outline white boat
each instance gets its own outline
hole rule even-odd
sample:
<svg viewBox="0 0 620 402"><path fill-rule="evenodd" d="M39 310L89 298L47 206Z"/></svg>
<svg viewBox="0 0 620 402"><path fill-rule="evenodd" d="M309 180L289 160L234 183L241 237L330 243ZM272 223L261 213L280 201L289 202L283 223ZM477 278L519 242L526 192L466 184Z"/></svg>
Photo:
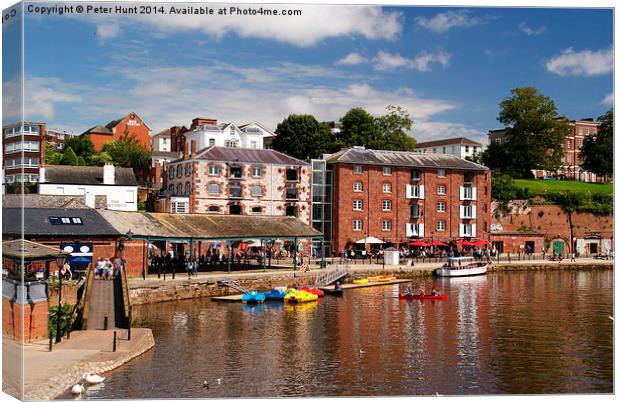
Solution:
<svg viewBox="0 0 620 402"><path fill-rule="evenodd" d="M478 275L486 274L489 263L481 261L475 261L473 257L450 257L444 266L436 269L435 272L438 276L447 277L456 277Z"/></svg>

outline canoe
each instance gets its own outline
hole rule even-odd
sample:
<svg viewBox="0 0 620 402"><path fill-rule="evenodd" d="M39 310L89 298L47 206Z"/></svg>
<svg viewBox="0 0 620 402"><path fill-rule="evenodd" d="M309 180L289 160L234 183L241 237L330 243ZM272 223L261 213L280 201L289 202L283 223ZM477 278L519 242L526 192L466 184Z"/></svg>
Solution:
<svg viewBox="0 0 620 402"><path fill-rule="evenodd" d="M418 295L408 295L404 293L399 293L399 298L402 299L409 299L413 300L417 299L422 300L445 299L449 298L447 294L432 296L434 295L426 295L422 296Z"/></svg>
<svg viewBox="0 0 620 402"><path fill-rule="evenodd" d="M265 301L266 297L265 293L261 292L251 291L252 292L245 293L242 297L242 302L249 303L249 304L254 303L260 303Z"/></svg>
<svg viewBox="0 0 620 402"><path fill-rule="evenodd" d="M315 294L320 297L322 297L324 296L324 292L320 289L316 288L310 288L305 286L298 289L301 291L305 291L309 293Z"/></svg>
<svg viewBox="0 0 620 402"><path fill-rule="evenodd" d="M396 279L396 277L392 276L380 275L382 276L370 277L368 279L374 282L386 282L391 281Z"/></svg>
<svg viewBox="0 0 620 402"><path fill-rule="evenodd" d="M342 296L343 294L343 290L341 289L335 290L337 289L330 289L324 288L323 290L325 294L331 295L334 296Z"/></svg>
<svg viewBox="0 0 620 402"><path fill-rule="evenodd" d="M268 301L283 301L285 296L289 293L283 290L275 289L265 293L265 300Z"/></svg>
<svg viewBox="0 0 620 402"><path fill-rule="evenodd" d="M367 278L364 278L360 279L355 279L351 282L354 284L364 284L369 282L369 279Z"/></svg>
<svg viewBox="0 0 620 402"><path fill-rule="evenodd" d="M318 295L310 293L303 291L296 291L288 294L284 297L284 301L290 303L301 303L314 301L318 300Z"/></svg>

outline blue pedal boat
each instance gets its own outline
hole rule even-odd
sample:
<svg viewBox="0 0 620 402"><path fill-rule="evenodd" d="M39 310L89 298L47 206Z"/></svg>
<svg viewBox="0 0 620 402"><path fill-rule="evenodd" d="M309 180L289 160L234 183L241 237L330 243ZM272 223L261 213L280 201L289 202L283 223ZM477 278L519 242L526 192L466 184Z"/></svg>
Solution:
<svg viewBox="0 0 620 402"><path fill-rule="evenodd" d="M253 291L246 293L242 296L242 301L249 304L253 304L260 303L264 302L266 298L265 293L261 292Z"/></svg>
<svg viewBox="0 0 620 402"><path fill-rule="evenodd" d="M270 291L265 293L264 292L267 301L283 301L285 296L290 292L283 291L278 289L274 289Z"/></svg>

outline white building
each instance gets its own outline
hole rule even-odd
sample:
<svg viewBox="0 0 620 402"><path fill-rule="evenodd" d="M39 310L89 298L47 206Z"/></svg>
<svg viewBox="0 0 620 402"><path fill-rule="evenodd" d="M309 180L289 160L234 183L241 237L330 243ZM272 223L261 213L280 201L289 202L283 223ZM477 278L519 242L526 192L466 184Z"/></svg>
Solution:
<svg viewBox="0 0 620 402"><path fill-rule="evenodd" d="M416 147L415 152L424 153L445 154L454 155L465 160L466 157L471 157L482 152L482 144L478 142L462 137L454 138L416 143Z"/></svg>
<svg viewBox="0 0 620 402"><path fill-rule="evenodd" d="M184 134L186 144L190 144L195 141L197 151L213 146L233 148L240 148L263 149L265 145L270 143L275 134L257 122L247 124L238 126L233 123L210 124L208 123L200 125L189 131Z"/></svg>
<svg viewBox="0 0 620 402"><path fill-rule="evenodd" d="M86 199L88 205L94 208L95 196L106 196L106 209L125 211L138 211L138 187L135 175L131 168L114 167L113 165L106 165L102 167L70 166L44 166L40 170L39 195L62 195L81 196Z"/></svg>

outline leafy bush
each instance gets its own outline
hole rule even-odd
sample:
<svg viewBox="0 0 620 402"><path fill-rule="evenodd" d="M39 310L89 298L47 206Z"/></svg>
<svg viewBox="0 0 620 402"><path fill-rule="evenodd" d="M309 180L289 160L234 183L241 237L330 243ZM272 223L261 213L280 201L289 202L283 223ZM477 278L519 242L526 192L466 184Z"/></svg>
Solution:
<svg viewBox="0 0 620 402"><path fill-rule="evenodd" d="M73 313L73 308L71 304L67 303L62 303L61 312L61 318L60 327L61 335L64 336L68 333L70 327L76 318L76 314ZM48 327L49 335L52 339L56 337L57 321L58 313L58 306L56 305L49 308L49 314Z"/></svg>

